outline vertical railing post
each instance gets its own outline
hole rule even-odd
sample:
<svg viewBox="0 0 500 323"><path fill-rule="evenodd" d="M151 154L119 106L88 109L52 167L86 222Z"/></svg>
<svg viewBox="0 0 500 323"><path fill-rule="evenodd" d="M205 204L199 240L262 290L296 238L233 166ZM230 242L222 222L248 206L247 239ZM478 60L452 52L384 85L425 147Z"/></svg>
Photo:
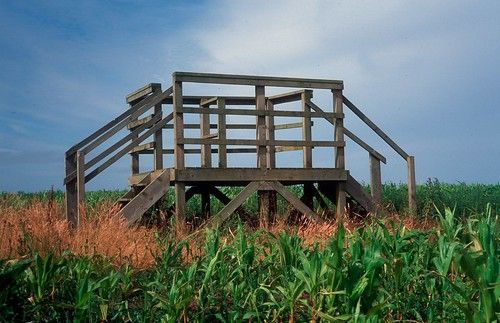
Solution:
<svg viewBox="0 0 500 323"><path fill-rule="evenodd" d="M140 160L139 153L137 152L132 152L134 153L130 153L131 161L131 175L138 174L140 170ZM139 116L135 114L133 114L134 118L131 119L131 122L137 121ZM136 135L131 138L131 141L135 140L138 136L139 135ZM129 104L129 108L132 108L133 104ZM134 129L130 129L131 133Z"/></svg>
<svg viewBox="0 0 500 323"><path fill-rule="evenodd" d="M256 148L257 150L257 168L263 170L267 168L267 149L264 143L266 139L266 119L265 115L258 115L256 118L256 139L260 141ZM269 210L270 208L268 191L258 191L259 219L260 225L265 228L268 227L270 214ZM255 86L256 110L266 110L265 86Z"/></svg>
<svg viewBox="0 0 500 323"><path fill-rule="evenodd" d="M154 170L159 170L163 169L163 129L161 128L155 132L154 137ZM159 122L162 118L162 104L161 102L154 106L154 118L155 116ZM154 94L162 91L161 86L153 92Z"/></svg>
<svg viewBox="0 0 500 323"><path fill-rule="evenodd" d="M182 110L183 106L183 101L182 82L177 81L174 74L173 81L173 102L174 124L174 155L175 171L181 170L185 169L184 143L183 145L184 133L184 123ZM181 227L183 227L185 223L185 183L177 181L175 183L175 212L176 224Z"/></svg>
<svg viewBox="0 0 500 323"><path fill-rule="evenodd" d="M346 205L346 199L345 186L343 182L338 182L337 186L336 195L337 195L336 200L336 215L338 219L343 216L345 211ZM343 99L342 90L332 89L333 97L334 112L341 114L343 113ZM335 119L334 132L334 140L340 142L344 142L344 138L343 119L340 115ZM335 168L345 170L345 162L344 147L335 147Z"/></svg>
<svg viewBox="0 0 500 323"><path fill-rule="evenodd" d="M66 190L65 199L66 217L69 224L70 228L76 228L78 221L78 194L77 181L76 176L75 178L66 183L65 186ZM76 152L65 157L65 173L66 177L73 173L73 172L77 171L77 156Z"/></svg>
<svg viewBox="0 0 500 323"><path fill-rule="evenodd" d="M226 115L223 113L218 113L218 138L221 142L226 140ZM221 143L218 147L219 168L227 168L227 148L226 144ZM225 110L225 98L217 98L217 108L221 111Z"/></svg>
<svg viewBox="0 0 500 323"><path fill-rule="evenodd" d="M303 117L302 132L302 137L305 142L312 142L312 128L311 117L307 115ZM312 183L304 183L304 189L302 201L310 208L313 209L313 198L314 188ZM303 168L312 168L312 146L303 146ZM311 108L307 105L307 101L311 99L312 95L311 91L304 91L301 95L301 104L303 112L311 112Z"/></svg>
<svg viewBox="0 0 500 323"><path fill-rule="evenodd" d="M201 168L212 168L211 144L201 144ZM204 186L201 193L201 205L202 213L205 217L210 215L210 195L209 190ZM210 134L210 115L207 113L200 113L200 136L203 138ZM200 109L208 109L210 105L200 105Z"/></svg>
<svg viewBox="0 0 500 323"><path fill-rule="evenodd" d="M416 184L415 169L415 165L414 156L408 156L407 159L407 173L408 179L407 177L408 183L407 182L408 192L408 202L409 210L412 214L416 214L417 209L416 200Z"/></svg>
<svg viewBox="0 0 500 323"><path fill-rule="evenodd" d="M277 191L267 191L269 204L269 219L273 222L276 215L277 209ZM270 114L266 118L266 137L269 142L274 142L275 138L275 129L274 116ZM267 169L276 169L276 148L274 144L269 144L267 148ZM266 99L266 109L269 111L274 111L274 105L272 101Z"/></svg>
<svg viewBox="0 0 500 323"><path fill-rule="evenodd" d="M76 156L76 162L77 168L76 166L77 176L76 180L77 182L77 195L78 209L76 223L77 227L82 217L82 211L84 211L85 205L85 168L84 153L81 151L77 151Z"/></svg>
<svg viewBox="0 0 500 323"><path fill-rule="evenodd" d="M381 166L380 161L377 157L370 153L369 154L370 178L370 183L371 195L377 207L381 204L382 200L382 191L381 170Z"/></svg>

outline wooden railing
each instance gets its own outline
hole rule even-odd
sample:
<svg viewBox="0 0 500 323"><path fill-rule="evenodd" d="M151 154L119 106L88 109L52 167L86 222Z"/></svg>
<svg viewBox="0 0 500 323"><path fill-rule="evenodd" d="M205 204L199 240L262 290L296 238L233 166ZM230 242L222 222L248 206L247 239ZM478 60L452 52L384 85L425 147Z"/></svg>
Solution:
<svg viewBox="0 0 500 323"><path fill-rule="evenodd" d="M67 218L72 226L76 226L79 219L79 207L83 204L85 195L85 184L126 154L148 137L159 132L166 123L172 119L172 114L164 118L158 113L154 114L152 118L138 127L91 159L86 161L86 156L132 122L152 108L161 105L162 101L172 94L172 87L163 92L157 85L151 84L133 93L127 98L129 103L133 103L132 107L101 128L66 151L65 156L65 174L64 183L66 187L66 212ZM94 169L87 173L92 168Z"/></svg>
<svg viewBox="0 0 500 323"><path fill-rule="evenodd" d="M343 95L343 103L370 128L407 162L407 180L408 200L408 204L410 212L416 212L416 188L415 167L414 156L409 155L384 132L347 98ZM381 186L379 178L380 178L380 163L381 159L367 149L370 154L371 186L377 185L376 186L377 195L381 194Z"/></svg>
<svg viewBox="0 0 500 323"><path fill-rule="evenodd" d="M126 154L131 154L131 174L139 173L140 155L153 154L153 170L163 169L163 154L173 154L174 164L168 166L180 171L185 169L185 154L199 154L201 168L212 168L212 154L218 154L218 168L227 168L227 153L256 153L256 167L263 170L276 168L276 153L293 150L303 150L303 168L313 168L313 147L334 147L334 164L330 167L342 171L346 169L344 151L344 135L369 152L371 193L376 204L381 202L382 187L380 162L386 163L386 158L372 147L344 127L344 104L352 111L408 162L408 175L409 208L415 210L415 180L414 157L409 155L391 139L342 94L343 81L211 74L189 73L173 73L172 87L162 92L161 84L149 84L127 96L128 110L68 150L65 155L66 167L65 177L67 218L74 227L77 223L79 216L78 206L84 202L85 184ZM183 82L247 85L255 87L255 96L248 97L226 96L205 97L183 95ZM333 127L332 134L333 140L313 140L312 132L314 119L326 119ZM327 112L311 101L314 93L311 89L329 89L332 93L332 112ZM175 195L176 217L183 217L185 209L185 183L175 180ZM275 132L295 128L302 128L302 140L286 140L276 139ZM255 137L246 139L233 139L226 137L229 129L246 129L255 130ZM346 200L344 182L338 181L336 191L337 211L343 212ZM227 123L226 116L255 116L255 124ZM291 87L301 89L276 95L266 96L266 86ZM173 129L173 147L164 147L162 136L163 129ZM291 102L301 102L301 111L276 110L276 106ZM275 124L275 117L301 117L301 122ZM200 119L200 123L184 123L184 114L197 114ZM185 137L184 129L200 129L199 137ZM312 198L313 184L305 183L304 188L305 198ZM112 137L126 127L130 132L110 144ZM107 147L88 160L88 155L105 142ZM162 104L172 105L172 112L163 117ZM255 109L231 108L231 106L255 105ZM210 115L217 115L217 123L210 123ZM199 148L185 148L185 145L199 145ZM143 142L153 136L152 142ZM272 194L264 191L258 194ZM247 147L231 147L227 146L251 146ZM311 201L304 201L309 206Z"/></svg>

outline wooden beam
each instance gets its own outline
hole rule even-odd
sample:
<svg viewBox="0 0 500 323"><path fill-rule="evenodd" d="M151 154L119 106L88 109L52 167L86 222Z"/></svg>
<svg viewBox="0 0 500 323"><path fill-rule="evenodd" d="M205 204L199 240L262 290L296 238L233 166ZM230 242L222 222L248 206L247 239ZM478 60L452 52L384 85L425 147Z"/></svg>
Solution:
<svg viewBox="0 0 500 323"><path fill-rule="evenodd" d="M255 97L237 96L217 96L213 97L201 96L183 96L183 100L184 104L189 105L216 105L216 98L224 98L227 105L255 105ZM162 102L162 104L172 104L173 102L172 97L166 97Z"/></svg>
<svg viewBox="0 0 500 323"><path fill-rule="evenodd" d="M256 129L256 125L254 124L226 124L226 129L237 129L252 130ZM200 129L200 124L188 124L184 123L184 129ZM164 126L164 129L173 129L173 125L172 124L168 124ZM218 124L210 124L210 129L216 129L218 128Z"/></svg>
<svg viewBox="0 0 500 323"><path fill-rule="evenodd" d="M254 148L227 148L226 151L227 154L234 153L256 153L256 149ZM185 154L201 154L201 149L199 148L185 148L184 151ZM172 154L174 153L174 149L163 149L163 154ZM151 154L154 152L150 149L148 150L141 151L138 153L143 154ZM212 154L217 154L218 152L218 148L212 148L211 151ZM298 148L294 150L300 150L303 148L301 147ZM287 148L289 147L285 147L283 148Z"/></svg>
<svg viewBox="0 0 500 323"><path fill-rule="evenodd" d="M315 141L293 140L276 140L272 141L268 140L242 139L222 139L219 132L219 138L217 139L186 138L180 140L178 143L187 144L200 144L223 145L240 145L244 146L246 145L255 146L259 145L276 146L296 146L319 147L343 147L346 143L342 141Z"/></svg>
<svg viewBox="0 0 500 323"><path fill-rule="evenodd" d="M323 118L344 118L344 113L326 112L320 113L314 112L294 111L272 110L273 111L267 110L243 109L228 109L222 110L213 108L205 109L196 108L190 107L183 107L179 110L183 113L192 113L197 114L201 113L214 114L234 115L251 116L268 116L268 115L284 117L300 117Z"/></svg>
<svg viewBox="0 0 500 323"><path fill-rule="evenodd" d="M174 161L175 169L180 170L185 169L184 145L182 141L184 137L184 125L182 109L183 103L182 81L177 79L174 74L173 79L173 85L174 89L173 94L173 103L174 125ZM175 216L176 224L182 227L185 225L185 184L181 182L175 182Z"/></svg>
<svg viewBox="0 0 500 323"><path fill-rule="evenodd" d="M215 145L219 144L218 145L218 158L219 168L223 168L227 167L227 151L226 144L223 142L226 141L226 114L222 113L218 115L218 130L219 138L215 140L221 140ZM217 101L217 110L224 112L225 108L225 99L220 97ZM203 139L206 140L213 140L215 139ZM208 110L207 108L203 110Z"/></svg>
<svg viewBox="0 0 500 323"><path fill-rule="evenodd" d="M329 181L343 181L347 180L347 171L331 168L314 168L310 169L292 168L279 168L262 170L258 168L187 168L182 170L172 170L171 178L173 181L188 182L222 182L237 181L269 181L292 182L306 182Z"/></svg>
<svg viewBox="0 0 500 323"><path fill-rule="evenodd" d="M201 152L201 167L205 168L209 167L213 167L212 166L211 146L208 144L204 144L206 145L201 145L200 154ZM200 114L200 137L208 136L207 135L211 133L210 132L210 115L206 114ZM201 105L199 109L204 109L208 107L206 106Z"/></svg>
<svg viewBox="0 0 500 323"><path fill-rule="evenodd" d="M146 96L150 94L159 90L161 91L161 84L159 83L149 83L142 87L137 90L130 93L126 96L126 103L131 104L133 104L144 98Z"/></svg>
<svg viewBox="0 0 500 323"><path fill-rule="evenodd" d="M155 144L154 151L154 162L153 169L158 170L164 169L163 168L163 155L162 153L163 145L162 128L159 128L154 134L154 139L153 139ZM162 117L162 105L161 103L154 105L154 117L159 119L159 121ZM154 90L156 93L156 91L160 91L161 93L161 84L160 87Z"/></svg>
<svg viewBox="0 0 500 323"><path fill-rule="evenodd" d="M129 130L133 130L138 127L149 122L149 121L153 119L154 115L155 114L152 114L145 117L131 122L127 125L127 129Z"/></svg>
<svg viewBox="0 0 500 323"><path fill-rule="evenodd" d="M235 212L237 208L241 206L244 201L253 193L257 191L259 184L258 182L251 182L233 199L216 215L209 220L206 224L206 226L213 227L217 227L221 225L229 216Z"/></svg>
<svg viewBox="0 0 500 323"><path fill-rule="evenodd" d="M311 117L303 117L302 135L302 139L307 142L312 142L312 132ZM312 183L304 183L304 187L302 200L309 208L313 208L313 188L314 188ZM312 168L312 146L303 146L303 168L308 169ZM307 112L311 112L311 108L306 104L310 99L311 92L302 92L300 97L302 111Z"/></svg>
<svg viewBox="0 0 500 323"><path fill-rule="evenodd" d="M372 155L385 164L386 164L386 158L381 154L365 142L358 137L353 133L346 128L344 126L344 133L345 135L356 143L367 151L368 151L370 155Z"/></svg>
<svg viewBox="0 0 500 323"><path fill-rule="evenodd" d="M337 219L340 219L344 214L346 206L346 200L345 183L340 182L337 184L336 209L336 213ZM333 100L334 112L341 114L343 114L343 101L342 90L332 90L333 96ZM334 137L335 141L344 141L343 118L339 117L335 118L334 131ZM335 147L335 168L341 169L345 169L345 155L344 147Z"/></svg>
<svg viewBox="0 0 500 323"><path fill-rule="evenodd" d="M392 148L405 160L410 156L398 145L384 132L360 110L349 100L343 95L343 101L350 110L356 115L376 133Z"/></svg>
<svg viewBox="0 0 500 323"><path fill-rule="evenodd" d="M415 165L414 156L408 156L407 159L408 181L408 202L410 213L411 211L415 215L417 210L416 197L416 186Z"/></svg>
<svg viewBox="0 0 500 323"><path fill-rule="evenodd" d="M321 220L319 216L306 205L298 198L289 191L280 183L276 181L272 181L267 183L294 207L300 212L315 222L320 222Z"/></svg>
<svg viewBox="0 0 500 323"><path fill-rule="evenodd" d="M257 86L295 87L300 88L336 89L343 89L343 82L339 80L308 79L304 78L275 77L242 75L216 74L200 73L180 72L174 72L172 76L182 82L206 83L223 84L248 85Z"/></svg>
<svg viewBox="0 0 500 323"><path fill-rule="evenodd" d="M382 200L382 186L381 173L380 160L375 156L369 153L370 176L370 181L371 195L374 201L377 206L381 204Z"/></svg>
<svg viewBox="0 0 500 323"><path fill-rule="evenodd" d="M77 194L77 224L78 225L82 216L82 211L84 211L85 205L85 161L84 159L85 155L81 151L77 151L76 156L76 170L77 174L76 178Z"/></svg>
<svg viewBox="0 0 500 323"><path fill-rule="evenodd" d="M296 101L300 101L303 93L309 93L310 97L312 97L312 91L310 90L305 90L301 89L303 90L298 90L280 94L271 96L268 97L268 100L272 102L275 105L279 104L292 102Z"/></svg>
<svg viewBox="0 0 500 323"><path fill-rule="evenodd" d="M135 147L130 150L130 154L134 154L145 150L154 149L155 147L155 142L147 142L149 143L142 144ZM139 172L137 172L132 172L132 174L135 174ZM154 153L154 151L150 151L153 153Z"/></svg>
<svg viewBox="0 0 500 323"><path fill-rule="evenodd" d="M65 184L66 191L65 192L65 206L66 218L68 222L71 229L76 228L78 224L78 206L77 187L76 178L75 178ZM71 174L76 172L77 166L76 153L65 156L65 174L67 178Z"/></svg>

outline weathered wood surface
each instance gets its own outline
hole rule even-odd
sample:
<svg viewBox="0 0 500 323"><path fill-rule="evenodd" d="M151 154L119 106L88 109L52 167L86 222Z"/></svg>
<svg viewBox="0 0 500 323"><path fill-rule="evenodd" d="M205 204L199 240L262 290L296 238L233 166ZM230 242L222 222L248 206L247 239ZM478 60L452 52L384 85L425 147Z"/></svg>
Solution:
<svg viewBox="0 0 500 323"><path fill-rule="evenodd" d="M300 117L323 118L341 118L345 117L343 113L330 112L326 112L320 113L316 112L292 111L277 110L245 109L224 109L224 110L213 108L204 109L189 107L182 107L179 111L183 113L190 113L197 114L201 113L212 114L216 114L250 116L267 116L290 117Z"/></svg>
<svg viewBox="0 0 500 323"><path fill-rule="evenodd" d="M386 134L372 121L360 110L349 100L343 95L343 101L350 110L356 115L376 133L403 158L406 160L409 155L398 145Z"/></svg>
<svg viewBox="0 0 500 323"><path fill-rule="evenodd" d="M227 167L227 148L225 143L226 139L226 115L222 113L218 115L218 126L219 138L216 140L219 140L218 145L218 157L219 161L218 164L221 169ZM218 111L225 111L225 99L220 97L217 101L217 105ZM207 109L203 109L203 111L209 110L208 107ZM203 140L208 140L207 138Z"/></svg>
<svg viewBox="0 0 500 323"><path fill-rule="evenodd" d="M135 221L139 220L141 216L163 196L165 195L169 188L170 184L170 169L165 169L150 182L141 192L134 197L124 206L122 208L120 212L130 223L134 223Z"/></svg>
<svg viewBox="0 0 500 323"><path fill-rule="evenodd" d="M126 101L127 103L132 105L142 99L146 96L154 92L160 90L161 92L161 84L159 83L149 83L142 87L137 90L130 93L126 96Z"/></svg>
<svg viewBox="0 0 500 323"><path fill-rule="evenodd" d="M361 205L366 211L370 212L373 210L374 206L372 198L366 193L362 185L357 182L351 175L349 175L345 185L345 189L347 193Z"/></svg>
<svg viewBox="0 0 500 323"><path fill-rule="evenodd" d="M343 81L339 80L310 79L302 78L293 78L261 76L240 75L218 74L201 73L181 72L174 72L173 77L182 82L206 83L225 84L243 85L264 86L289 87L304 88L331 89L343 89Z"/></svg>
<svg viewBox="0 0 500 323"><path fill-rule="evenodd" d="M380 161L375 155L369 154L370 177L370 181L371 195L374 201L377 206L381 204L382 200L382 186Z"/></svg>
<svg viewBox="0 0 500 323"><path fill-rule="evenodd" d="M416 184L415 169L415 165L414 156L408 156L407 158L408 182L408 204L410 212L415 213L416 211Z"/></svg>
<svg viewBox="0 0 500 323"><path fill-rule="evenodd" d="M171 178L173 181L190 182L196 181L200 182L239 181L262 181L299 182L336 181L343 181L347 180L347 171L338 169L328 168L313 168L309 169L293 168L277 168L273 169L247 168L228 168L224 169L218 168L187 168L182 170L172 169L172 173Z"/></svg>
<svg viewBox="0 0 500 323"><path fill-rule="evenodd" d="M220 138L220 133L218 139L187 138L179 139L178 142L185 144L199 144L222 145L240 145L261 146L259 145L268 146L290 146L321 147L343 147L346 143L343 141L315 141L293 140L273 140L275 141L267 140L243 139L226 139Z"/></svg>

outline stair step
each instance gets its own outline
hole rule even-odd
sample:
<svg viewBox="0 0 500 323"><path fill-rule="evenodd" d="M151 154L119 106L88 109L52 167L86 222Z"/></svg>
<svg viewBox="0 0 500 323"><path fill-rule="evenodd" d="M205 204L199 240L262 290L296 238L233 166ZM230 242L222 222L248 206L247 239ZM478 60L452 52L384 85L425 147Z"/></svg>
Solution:
<svg viewBox="0 0 500 323"><path fill-rule="evenodd" d="M127 203L131 201L133 199L131 198L121 198L117 201L120 203Z"/></svg>
<svg viewBox="0 0 500 323"><path fill-rule="evenodd" d="M142 188L147 186L149 184L147 183L138 183L130 185L135 188Z"/></svg>

